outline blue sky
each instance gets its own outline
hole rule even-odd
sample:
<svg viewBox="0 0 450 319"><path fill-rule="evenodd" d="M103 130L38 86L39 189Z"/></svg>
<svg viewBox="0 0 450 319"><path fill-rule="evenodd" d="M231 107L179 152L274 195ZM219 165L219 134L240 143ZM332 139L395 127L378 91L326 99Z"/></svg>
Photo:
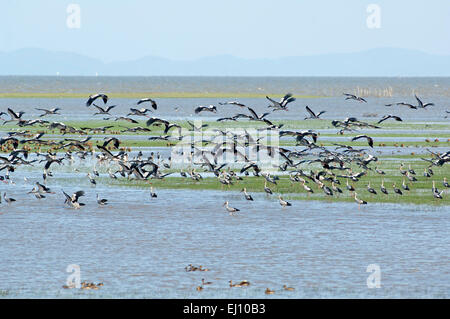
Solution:
<svg viewBox="0 0 450 319"><path fill-rule="evenodd" d="M277 1L259 0L229 0L151 1L131 0L125 1L105 0L71 0L11 1L1 0L0 21L0 51L9 51L30 47L73 52L109 61L134 59L149 55L178 59L194 59L200 57L227 54L245 58L279 57L360 51L373 48L388 47L415 49L434 54L450 55L450 0L411 1L400 0L390 1L364 0L327 1L281 0ZM377 4L381 10L380 20L381 27L373 30L367 27L366 20L369 15L366 11L368 4ZM78 4L81 10L80 15L80 29L67 28L67 6L72 3Z"/></svg>

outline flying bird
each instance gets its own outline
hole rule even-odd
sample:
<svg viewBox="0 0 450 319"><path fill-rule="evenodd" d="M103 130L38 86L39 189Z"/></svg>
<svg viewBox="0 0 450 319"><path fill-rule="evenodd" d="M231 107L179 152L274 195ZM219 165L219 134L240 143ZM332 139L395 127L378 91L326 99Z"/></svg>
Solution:
<svg viewBox="0 0 450 319"><path fill-rule="evenodd" d="M364 98L356 96L356 95L344 93L345 96L347 96L346 99L347 100L351 99L354 100L361 102L363 102L367 103L367 102Z"/></svg>
<svg viewBox="0 0 450 319"><path fill-rule="evenodd" d="M418 103L418 106L416 107L421 108L426 108L428 106L434 106L434 103L426 103L424 104L417 96L416 94L415 97Z"/></svg>
<svg viewBox="0 0 450 319"><path fill-rule="evenodd" d="M210 106L200 106L195 109L195 113L197 114L204 111L207 111L215 113L217 112L217 107L213 105L208 105Z"/></svg>
<svg viewBox="0 0 450 319"><path fill-rule="evenodd" d="M137 105L138 105L145 102L150 102L153 109L156 110L157 110L157 105L155 101L153 99L149 98L142 98L144 99L140 99L137 103Z"/></svg>
<svg viewBox="0 0 450 319"><path fill-rule="evenodd" d="M279 102L276 101L267 96L265 97L273 104L268 106L269 107L273 107L275 111L276 110L288 110L287 107L288 104L296 100L292 95L291 93L287 93L284 97L281 98Z"/></svg>
<svg viewBox="0 0 450 319"><path fill-rule="evenodd" d="M48 115L56 115L59 114L57 115L61 114L56 111L60 110L60 108L53 108L49 110L48 109L36 108L35 108L36 110L43 111L44 113L38 116L41 117Z"/></svg>
<svg viewBox="0 0 450 319"><path fill-rule="evenodd" d="M86 106L90 106L96 99L101 98L103 100L104 104L106 104L108 100L108 96L105 94L100 93L96 94L90 95L86 103Z"/></svg>
<svg viewBox="0 0 450 319"><path fill-rule="evenodd" d="M366 135L359 135L354 137L350 140L352 141L359 140L357 139L365 138L367 141L369 146L373 148L373 139L370 137Z"/></svg>
<svg viewBox="0 0 450 319"><path fill-rule="evenodd" d="M96 107L99 112L92 114L95 115L101 114L112 115L108 112L112 109L118 105L115 105L109 106L105 108L103 108L99 106L94 103L93 102L94 107Z"/></svg>
<svg viewBox="0 0 450 319"><path fill-rule="evenodd" d="M382 116L384 117L378 121L377 124L381 124L380 123L391 118L397 121L401 121L403 120L399 117L394 115L384 115L386 116Z"/></svg>
<svg viewBox="0 0 450 319"><path fill-rule="evenodd" d="M148 117L147 112L152 112L151 109L144 108L138 109L134 108L130 108L130 111L132 111L125 116L128 116L133 115L140 116L144 116Z"/></svg>
<svg viewBox="0 0 450 319"><path fill-rule="evenodd" d="M306 106L306 109L310 115L309 117L305 117L305 121L307 119L319 119L320 115L321 115L327 111L321 111L317 114L314 113L309 107L310 106Z"/></svg>
<svg viewBox="0 0 450 319"><path fill-rule="evenodd" d="M246 105L236 101L231 101L227 102L223 102L225 103L219 102L219 105L235 105L243 108L247 106Z"/></svg>

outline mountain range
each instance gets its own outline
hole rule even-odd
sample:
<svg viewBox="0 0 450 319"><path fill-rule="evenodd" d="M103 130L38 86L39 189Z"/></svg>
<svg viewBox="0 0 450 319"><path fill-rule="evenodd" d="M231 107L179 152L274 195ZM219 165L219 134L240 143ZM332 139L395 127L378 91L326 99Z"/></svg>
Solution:
<svg viewBox="0 0 450 319"><path fill-rule="evenodd" d="M55 51L33 48L26 48L8 52L0 52L0 75L70 75L91 76L95 75L120 76L150 76L154 75L169 76L450 76L450 56L435 55L415 50L392 48L381 48L352 53L327 54L303 56L294 56L278 58L268 58L248 59L227 55L212 56L190 60L175 60L153 56L146 56L135 60L107 62L75 53Z"/></svg>

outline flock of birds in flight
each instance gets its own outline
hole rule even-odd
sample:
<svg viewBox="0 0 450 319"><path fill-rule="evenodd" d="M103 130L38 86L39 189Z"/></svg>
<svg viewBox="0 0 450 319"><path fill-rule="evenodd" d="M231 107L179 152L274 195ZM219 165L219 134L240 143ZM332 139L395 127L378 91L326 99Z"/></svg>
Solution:
<svg viewBox="0 0 450 319"><path fill-rule="evenodd" d="M229 186L237 180L243 180L242 175L248 176L252 170L254 176L264 177L264 192L270 195L274 194L267 184L276 184L280 177L262 171L258 163L248 158L238 147L251 147L258 152L265 151L272 157L277 153L284 161L278 168L289 173L289 179L294 183L301 183L308 195L315 192L310 185L314 184L328 196L341 192L339 178L346 178L346 187L358 205L363 205L368 203L358 197L354 187L349 181L356 182L370 170L369 164L379 159L361 149L356 149L347 145L334 143L334 150L317 145L318 133L312 130L295 131L291 130L282 130L283 124L275 124L267 118L272 112L257 114L254 109L236 101L218 103L223 107L227 105L237 106L248 111L248 113L238 113L233 116L220 118L216 121L236 121L241 118L265 123L266 127L257 130L278 131L280 137L286 136L295 138L296 146L305 146L303 150L299 151L277 146L269 146L254 138L246 131L242 134L214 129L218 136L232 136L223 143L216 143L211 140L201 140L211 147L206 150L192 143L190 156L201 159L196 164L214 174L220 183ZM49 130L59 130L62 135L69 134L87 135L84 139L66 138L56 141L42 138L45 133L32 134L28 131L12 131L5 137L0 138L0 146L4 152L10 151L8 156L0 156L0 171L7 171L0 179L7 184L10 179L9 174L15 171L19 166L45 162L43 172L43 182L36 181L34 187L29 193L40 199L55 193L46 185L48 177L52 177L51 167L56 164L62 165L64 161L74 162L74 148L80 160L94 154L87 144L92 138L89 133L106 133L113 125L95 128L75 128L60 122L52 122L41 119L48 115L59 115L60 108L47 109L39 108L35 109L44 112L35 119L23 119L24 111L17 112L8 107L7 112L0 112L0 116L9 114L10 118L2 124L15 121L20 128L38 125ZM116 154L111 153L113 149L118 149L121 142L117 137L110 136L94 146L100 151L96 156L97 163L108 165L108 175L115 180L118 174L124 177L141 180L162 179L171 174L162 172L164 168L170 168L170 156L165 163L159 154L144 158L141 150L135 158L130 158L128 153L122 150ZM146 116L146 126L125 127L124 132L150 132L152 126L164 126L164 136L150 136L149 140L179 141L183 139L181 125L148 115L158 108L157 103L151 98L140 99L136 104L148 103L151 108L143 108L132 107L126 116L115 117L114 121L125 121L135 124L140 123L130 116ZM353 132L363 128L380 128L379 126L361 121L354 117L349 117L343 120L334 120L330 123L343 135L346 131ZM110 98L105 94L100 93L89 96L86 107L94 107L98 110L94 115L111 115L110 111L117 105L106 106ZM433 159L422 159L430 164L424 171L424 176L429 177L433 175L432 166L442 166L450 160L450 151L443 154L430 152ZM288 105L296 100L291 94L287 94L277 101L267 96L272 111L288 111ZM231 153L244 164L238 174L229 167L226 171L224 167L233 163L218 163L218 159L226 153ZM86 193L82 190L69 194L62 190L67 206L77 209L85 205L78 200ZM386 105L407 106L412 109L419 109L434 105L433 103L423 103L416 95L417 105L401 102ZM312 170L308 173L298 168L300 164L320 163L323 169L317 172ZM417 181L413 168L405 170L402 163L399 170L401 174L411 182ZM198 181L204 178L192 168L186 172L180 171L181 176ZM48 148L47 153L35 152L36 158L28 161L28 156L31 151L29 145ZM374 142L372 137L364 134L351 137L351 141L365 140L369 147L373 148ZM326 111L314 112L309 106L305 106L308 116L305 120L319 119ZM198 106L194 111L197 115L202 112L217 112L217 106ZM86 174L91 184L96 185L95 177L100 175L94 166L93 172ZM368 103L365 99L352 94L344 94L347 100L354 100L361 103ZM209 125L205 123L199 127L187 120L191 132L199 131ZM439 191L433 181L432 193L435 198L442 199L443 191ZM399 116L389 114L382 117L377 124L390 119L402 121ZM240 210L229 205L227 200L223 205L232 216ZM279 203L283 208L293 205L278 194ZM101 206L108 205L108 200L97 196L97 203ZM348 166L354 163L363 170L356 173ZM8 205L16 200L4 194L3 198ZM392 188L395 194L402 195L402 191L393 183ZM178 137L167 135L171 129L178 129ZM370 186L370 181L366 188L370 194L377 194L376 190ZM253 197L242 188L246 200L253 201ZM389 194L382 180L380 188L381 193ZM410 190L403 179L402 190ZM151 186L150 197L158 197ZM448 189L449 185L445 178L442 185ZM119 168L114 173L111 164L115 164ZM93 102L103 101L104 108ZM381 175L385 173L376 167L375 171ZM66 151L63 156L57 155L60 150Z"/></svg>

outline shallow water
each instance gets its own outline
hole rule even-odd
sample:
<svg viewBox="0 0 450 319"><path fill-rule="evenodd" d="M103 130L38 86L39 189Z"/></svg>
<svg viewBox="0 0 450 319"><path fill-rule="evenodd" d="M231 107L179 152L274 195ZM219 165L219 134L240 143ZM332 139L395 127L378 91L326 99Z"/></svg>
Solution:
<svg viewBox="0 0 450 319"><path fill-rule="evenodd" d="M0 92L38 92L42 93L49 92L73 93L82 92L150 92L234 92L255 94L278 93L290 92L300 95L327 96L340 96L344 93L363 93L368 96L410 97L415 92L420 95L433 96L450 96L450 77L227 77L212 77L202 76L196 77L184 76L104 76L93 77L71 76L66 77L60 76L0 76Z"/></svg>
<svg viewBox="0 0 450 319"><path fill-rule="evenodd" d="M352 116L362 120L378 120L387 114L393 114L399 116L404 120L433 122L431 121L448 122L445 111L450 109L450 97L432 96L423 101L433 101L437 105L424 109L411 109L399 106L388 107L384 104L402 101L415 103L414 97L401 100L397 98L368 98L368 103L361 103L353 101L346 101L343 96L320 98L306 99L299 98L289 105L289 111L279 111L271 112L271 108L268 108L269 102L264 98L238 98L240 102L251 107L259 114L272 112L265 118L272 120L302 120L309 115L305 109L306 104L315 112L326 111L320 118L331 120L338 119L343 120L347 117ZM30 119L38 117L42 112L34 108L49 108L59 107L61 115L57 116L47 116L42 119L56 121L101 120L105 118L113 118L128 114L131 108L137 108L136 103L138 99L120 98L111 98L107 105L118 105L110 111L111 116L99 115L93 116L97 111L93 106L89 107L84 106L87 99L75 98L53 99L43 98L0 98L0 110L5 111L9 106L16 111L25 111L24 119ZM229 105L220 106L218 102L226 102L234 98L157 98L158 109L150 115L170 120L197 120L214 121L222 117L229 117L239 113L248 113L247 109ZM195 108L201 105L218 105L218 113L202 112L198 115L194 113ZM147 120L147 117L132 117L140 121ZM138 107L149 107L148 105L142 104ZM104 106L102 101L99 105Z"/></svg>
<svg viewBox="0 0 450 319"><path fill-rule="evenodd" d="M277 198L254 193L254 202L246 201L241 193L229 191L157 190L158 198L150 198L148 189L118 187L101 183L93 188L84 173L76 173L65 167L51 166L56 178L49 178L48 186L56 193L39 200L29 193L35 181L41 181L42 164L35 167L20 167L12 175L15 184L0 183L0 192L18 200L10 205L0 203L0 298L265 298L264 289L269 288L276 291L272 298L450 298L449 206L370 204L358 210L357 204L320 201L292 201L292 206L282 210ZM331 97L312 99L300 99L291 105L289 112L273 112L268 119L303 119L305 115L304 105L309 105L316 111L325 110L324 119L343 119L349 115L364 119L375 119L362 114L377 113L377 117L390 113L415 122L442 122L450 101L450 79L272 79L212 79L108 78L46 78L0 77L0 89L5 92L99 91L108 88L112 91L174 91L195 92L207 90L253 92L259 88L264 92L285 92L324 95ZM62 116L47 117L54 121L89 120L95 111L84 106L85 99L0 99L0 112L9 107L27 112L23 118L31 118L40 114L34 107L62 107ZM214 104L228 99L209 99L157 99L159 107L154 115L169 119L200 118L192 112L196 106ZM344 100L341 93L357 86L378 88L393 85L394 97L368 97L368 105ZM437 105L427 110L389 109L383 104L401 99L411 101L412 87ZM65 270L71 263L81 267L81 281L103 282L104 286L96 291L61 288L70 274ZM79 200L87 204L79 210L66 208L61 188L70 193L84 188L86 195ZM381 273L381 289L369 289L367 285L367 267L372 264L379 266ZM406 154L413 152L425 152L423 148L406 148L384 147L372 150L373 155ZM123 116L135 103L135 99L112 99L110 103L119 105L110 113ZM267 101L263 99L238 99L261 113L267 111ZM243 111L238 107L222 106L217 114L200 113L210 119ZM200 265L211 270L207 272L187 272L183 269L189 264ZM229 288L228 280L252 282L248 288ZM236 216L230 216L222 205L226 201L241 210ZM141 148L146 152L160 152L166 157L169 153L168 147ZM96 193L110 201L107 207L97 207ZM200 292L195 291L202 278L213 283ZM296 288L295 292L283 291L283 284ZM80 169L93 166L93 161L85 161ZM401 141L420 141L422 137L410 137ZM348 137L336 136L333 141L344 142ZM392 141L396 138L381 137L376 141ZM432 151L447 151L444 146Z"/></svg>
<svg viewBox="0 0 450 319"><path fill-rule="evenodd" d="M277 291L275 297L289 298L318 297L392 297L396 298L427 297L448 298L450 290L449 240L447 235L450 224L450 218L447 207L435 207L386 204L370 204L359 211L355 203L341 203L306 201L292 201L293 206L283 210L275 197L269 198L262 194L253 194L255 202L248 202L238 192L157 190L158 198L150 198L148 190L120 188L101 185L90 187L87 179L78 179L57 184L50 182L49 186L57 193L40 200L24 193L32 189L32 173L28 184L17 178L15 185L2 185L2 190L18 201L10 205L3 204L0 209L1 240L0 289L4 297L56 297L203 298L265 298L264 290L268 287ZM81 268L81 280L104 282L104 287L97 291L66 290L61 288L67 279L66 266L77 263ZM61 188L68 192L84 189L87 195L80 200L87 205L77 210L64 207ZM366 271L368 264L378 264L381 270L381 289L367 289L366 279L371 274ZM248 280L252 285L247 288L228 288L228 281ZM226 201L242 210L235 216L230 216L221 205ZM202 265L210 272L186 272L183 268L189 264ZM95 193L110 200L110 205L99 208L95 201ZM194 290L201 282L201 277L214 283L200 292ZM291 292L280 290L283 284L295 287L297 291Z"/></svg>

